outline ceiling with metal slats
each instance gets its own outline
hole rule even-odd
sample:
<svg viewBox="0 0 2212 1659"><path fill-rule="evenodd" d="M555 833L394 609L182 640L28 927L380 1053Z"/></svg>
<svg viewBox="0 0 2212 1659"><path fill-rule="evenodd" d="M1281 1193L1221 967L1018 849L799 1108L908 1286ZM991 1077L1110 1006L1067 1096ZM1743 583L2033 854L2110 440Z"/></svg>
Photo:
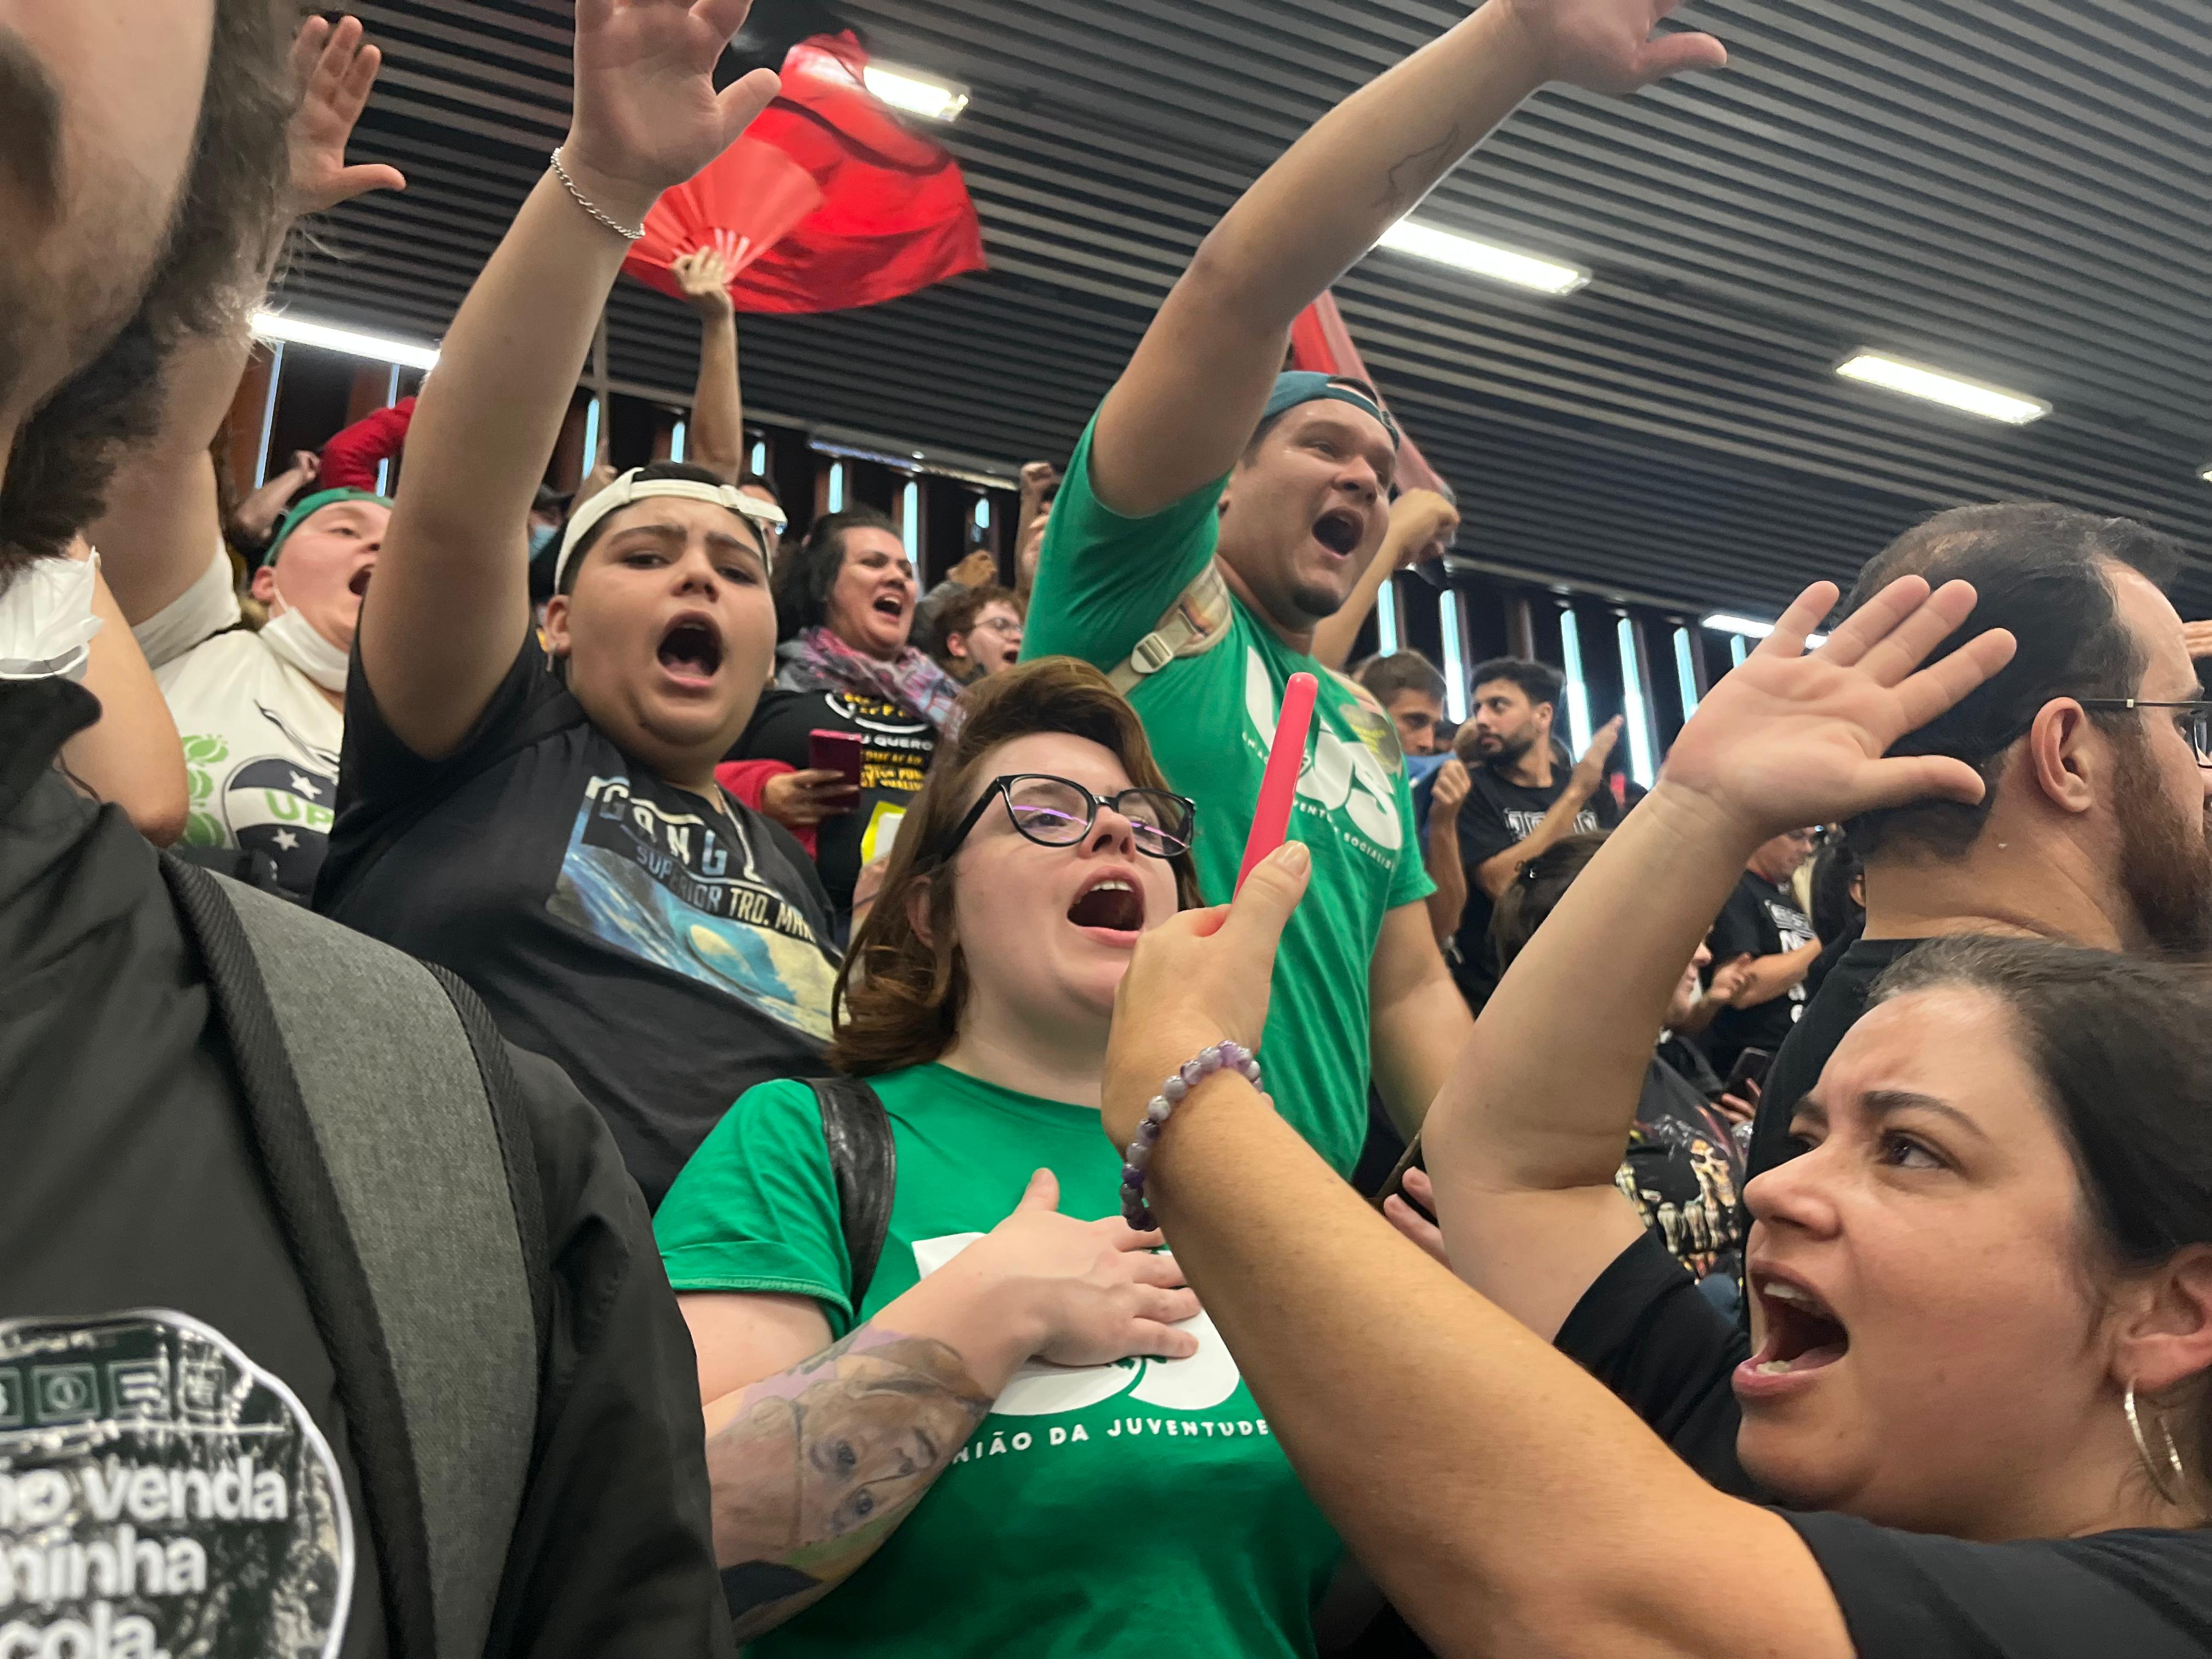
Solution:
<svg viewBox="0 0 2212 1659"><path fill-rule="evenodd" d="M1917 517L1964 500L2041 496L2154 522L2190 547L2184 608L2212 612L2212 0L1707 0L1680 14L1728 43L1733 66L1614 101L1564 88L1540 94L1424 204L1424 221L1594 270L1589 288L1547 299L1386 250L1370 254L1336 289L1368 366L1467 509L1459 550L1492 567L1677 605L1772 613L1808 579L1840 579ZM951 77L975 89L967 113L940 134L964 167L993 269L860 313L740 319L747 401L758 412L1013 465L1065 454L1197 242L1245 185L1329 104L1465 14L1425 0L1128 0L1079 8L1018 0L830 0L884 59ZM567 125L569 9L557 0L374 0L356 7L386 60L355 156L395 162L411 187L342 208L285 277L284 299L301 314L424 338L439 334ZM1865 346L2047 400L2055 412L2024 428L1995 424L1835 378L1836 362ZM675 302L624 282L608 313L613 378L682 398L695 375L696 325Z"/></svg>

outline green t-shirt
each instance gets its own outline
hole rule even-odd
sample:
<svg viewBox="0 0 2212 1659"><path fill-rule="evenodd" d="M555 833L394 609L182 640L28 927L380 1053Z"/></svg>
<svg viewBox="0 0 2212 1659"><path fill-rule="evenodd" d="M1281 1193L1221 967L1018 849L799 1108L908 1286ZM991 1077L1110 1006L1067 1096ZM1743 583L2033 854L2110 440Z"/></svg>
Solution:
<svg viewBox="0 0 2212 1659"><path fill-rule="evenodd" d="M1234 598L1227 634L1204 654L1173 661L1141 681L1131 694L1163 771L1176 788L1200 803L1195 860L1204 898L1224 902L1232 893L1287 678L1297 671L1315 673L1321 684L1290 832L1311 849L1314 869L1309 890L1284 935L1261 1054L1269 1090L1283 1115L1341 1173L1352 1170L1365 1137L1370 1070L1369 968L1385 913L1434 890L1423 864L1401 750L1392 726L1310 656L1292 651ZM1071 655L1108 671L1120 665L1214 556L1221 481L1144 519L1124 518L1097 501L1088 483L1091 433L1085 431L1054 503L1024 629L1022 659Z"/></svg>
<svg viewBox="0 0 2212 1659"><path fill-rule="evenodd" d="M1026 1365L908 1519L849 1581L747 1650L759 1659L896 1653L902 1659L1000 1659L1008 1655L1151 1659L1158 1655L1310 1656L1312 1610L1332 1576L1342 1547L1295 1477L1218 1334L1203 1315L1191 1324L1203 1346L1193 1358L1083 1367ZM898 1176L886 1242L860 1319L866 1320L1010 1213L1039 1166L1059 1176L1063 1212L1089 1219L1118 1212L1120 1160L1103 1136L1097 1111L1016 1093L933 1064L871 1079L893 1126ZM840 1337L854 1325L839 1207L815 1098L805 1084L774 1081L746 1092L695 1154L658 1211L654 1226L671 1282L678 1291L737 1291L813 1296Z"/></svg>

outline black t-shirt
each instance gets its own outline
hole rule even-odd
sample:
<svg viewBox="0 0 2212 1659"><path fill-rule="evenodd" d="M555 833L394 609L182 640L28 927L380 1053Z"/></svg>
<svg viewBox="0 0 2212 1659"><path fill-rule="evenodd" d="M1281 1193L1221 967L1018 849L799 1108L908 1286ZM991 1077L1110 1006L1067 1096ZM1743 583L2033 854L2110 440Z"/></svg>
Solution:
<svg viewBox="0 0 2212 1659"><path fill-rule="evenodd" d="M1758 1106L1748 1161L1749 1175L1756 1176L1789 1156L1789 1125L1798 1102L1809 1091L1845 1034L1864 1012L1871 989L1882 973L1923 942L1917 939L1858 939L1844 951L1777 1053Z"/></svg>
<svg viewBox="0 0 2212 1659"><path fill-rule="evenodd" d="M1839 1514L1779 1512L1810 1548L1840 1607L1856 1651L1869 1659L2076 1659L2107 1654L2133 1659L2199 1659L2212 1648L2212 1532L2134 1529L2071 1539L1985 1544L1883 1528ZM1745 1340L1648 1233L1628 1247L1589 1287L1562 1327L1555 1345L1606 1384L1695 1470L1721 1490L1759 1502L1735 1453L1740 1416L1729 1378L1748 1352Z"/></svg>
<svg viewBox="0 0 2212 1659"><path fill-rule="evenodd" d="M367 1659L388 1652L377 1564L332 1363L293 1263L202 974L148 847L119 810L82 801L49 767L31 728L66 710L76 687L36 683L0 688L0 1554L14 1563L15 1596L0 1596L0 1626L73 1652L63 1625L107 1620L115 1645L183 1651L203 1609L222 1653L316 1652L343 1618L343 1656ZM69 1578L112 1569L127 1557L136 1593L103 1597L85 1584L50 1601L27 1592L26 1557ZM350 1612L337 1595L351 1574Z"/></svg>
<svg viewBox="0 0 2212 1659"><path fill-rule="evenodd" d="M810 767L810 732L819 728L855 734L864 740L860 793L854 810L823 820L817 829L817 866L830 901L840 916L850 913L857 874L866 863L888 853L899 820L921 787L936 744L937 732L927 720L895 703L842 691L772 690L764 695L749 726L730 755L732 759L779 761L801 770Z"/></svg>
<svg viewBox="0 0 2212 1659"><path fill-rule="evenodd" d="M1455 940L1459 959L1454 967L1455 977L1471 1006L1479 1011L1498 981L1499 971L1489 934L1494 904L1472 873L1478 866L1528 837L1566 789L1570 773L1556 767L1553 785L1536 789L1511 783L1487 765L1470 769L1471 789L1457 819L1461 856L1468 872L1468 896ZM1601 790L1575 817L1574 834L1613 829L1620 812L1609 792Z"/></svg>
<svg viewBox="0 0 2212 1659"><path fill-rule="evenodd" d="M350 681L337 817L318 890L318 908L338 921L459 975L478 993L509 1041L557 1061L606 1120L650 1206L656 1205L696 1146L737 1097L760 1082L819 1070L836 963L830 908L810 860L784 830L717 791L715 802L667 784L629 760L590 723L532 639L525 646L474 730L450 757L433 762L416 756L385 725L357 654Z"/></svg>
<svg viewBox="0 0 2212 1659"><path fill-rule="evenodd" d="M1798 906L1794 891L1747 871L1721 911L1709 939L1716 965L1745 956L1762 957L1785 953L1813 942L1816 936L1809 919ZM1709 1028L1707 1047L1713 1067L1725 1074L1742 1049L1752 1047L1776 1054L1806 1006L1807 994L1802 981L1788 991L1754 1006L1722 1009Z"/></svg>

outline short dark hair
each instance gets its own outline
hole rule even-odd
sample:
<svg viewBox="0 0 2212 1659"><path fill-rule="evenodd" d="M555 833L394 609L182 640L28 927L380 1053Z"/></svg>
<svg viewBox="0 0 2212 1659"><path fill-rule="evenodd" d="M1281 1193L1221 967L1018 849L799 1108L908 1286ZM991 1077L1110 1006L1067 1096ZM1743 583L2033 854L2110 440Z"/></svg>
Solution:
<svg viewBox="0 0 2212 1659"><path fill-rule="evenodd" d="M1019 597L1013 590L997 584L987 584L972 587L957 586L933 608L928 623L931 653L942 656L952 635L969 632L981 612L995 603L1008 605L1020 617L1024 608Z"/></svg>
<svg viewBox="0 0 2212 1659"><path fill-rule="evenodd" d="M76 532L99 518L111 473L127 446L151 436L158 422L169 353L185 335L245 328L239 304L241 279L267 258L279 226L279 190L287 175L286 131L294 100L286 51L289 16L267 0L217 0L198 130L171 230L136 313L100 351L60 385L18 431L0 485L0 589L27 559L60 555Z"/></svg>
<svg viewBox="0 0 2212 1659"><path fill-rule="evenodd" d="M1563 674L1548 665L1531 659L1507 657L1491 659L1477 665L1468 679L1471 690L1492 682L1505 681L1516 685L1533 704L1551 703L1556 709L1560 703L1565 684Z"/></svg>
<svg viewBox="0 0 2212 1659"><path fill-rule="evenodd" d="M1396 697L1407 692L1416 692L1442 702L1447 690L1443 675L1419 651L1403 650L1389 654L1372 657L1360 668L1356 678L1360 684L1386 707Z"/></svg>
<svg viewBox="0 0 2212 1659"><path fill-rule="evenodd" d="M747 470L741 472L735 486L742 490L750 488L764 490L781 507L781 497L769 479L759 473Z"/></svg>
<svg viewBox="0 0 2212 1659"><path fill-rule="evenodd" d="M802 541L795 548L786 544L775 588L779 639L788 641L808 629L826 624L829 597L835 586L844 559L846 533L853 530L874 529L901 537L899 526L885 514L871 507L856 506L817 519Z"/></svg>
<svg viewBox="0 0 2212 1659"><path fill-rule="evenodd" d="M2212 965L2124 956L2041 940L1955 935L1922 945L1886 972L1872 993L1870 1006L1910 994L1958 985L1984 992L2005 1006L2024 1057L2044 1085L2076 1167L2098 1273L2146 1272L2191 1244L2212 1243ZM2197 1462L2212 1440L2212 1395L2206 1396L2195 1425Z"/></svg>
<svg viewBox="0 0 2212 1659"><path fill-rule="evenodd" d="M656 461L635 470L640 482L684 481L721 487L728 485L726 477L690 462ZM586 557L621 509L603 517L584 534L568 556L555 592L566 595L572 594ZM756 544L765 553L766 542L751 519L732 513L744 523ZM568 517L592 498L580 491L569 500ZM564 519L560 535L565 538L567 524Z"/></svg>
<svg viewBox="0 0 2212 1659"><path fill-rule="evenodd" d="M1492 917L1491 935L1501 969L1511 963L1556 908L1572 881L1584 871L1607 839L1607 831L1583 833L1565 837L1524 862L1498 901Z"/></svg>
<svg viewBox="0 0 2212 1659"><path fill-rule="evenodd" d="M1810 917L1816 934L1824 945L1829 945L1864 920L1863 905L1851 896L1850 888L1862 872L1862 864L1844 837L1832 830L1823 838L1813 861L1808 882Z"/></svg>
<svg viewBox="0 0 2212 1659"><path fill-rule="evenodd" d="M1844 605L1848 616L1902 574L1918 574L1936 586L1960 578L1973 583L1978 599L1970 620L1929 657L1934 663L1987 629L2004 628L2018 645L2008 665L1942 715L1894 744L1893 755L1944 755L1966 761L1981 774L1987 787L1981 802L1932 801L1865 813L1848 825L1853 848L1865 859L1900 841L1945 857L1961 857L1977 839L1995 801L2006 756L2047 702L2060 697L2127 697L2135 696L2146 665L2141 650L2119 617L2110 567L2130 568L2163 588L2181 567L2180 550L2172 538L2125 518L2106 518L2052 503L1997 503L1954 508L1935 515L1906 532L1863 568Z"/></svg>

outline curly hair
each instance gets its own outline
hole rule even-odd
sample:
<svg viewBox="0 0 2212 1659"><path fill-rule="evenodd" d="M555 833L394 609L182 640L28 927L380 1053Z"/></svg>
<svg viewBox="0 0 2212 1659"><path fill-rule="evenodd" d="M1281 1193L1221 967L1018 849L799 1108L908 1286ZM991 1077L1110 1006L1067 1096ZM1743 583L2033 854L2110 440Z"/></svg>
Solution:
<svg viewBox="0 0 2212 1659"><path fill-rule="evenodd" d="M249 281L272 257L282 190L288 176L286 129L294 103L286 53L296 9L289 0L217 0L204 94L191 161L167 235L137 312L93 358L63 383L17 431L0 489L0 588L29 559L61 554L76 532L99 517L107 482L125 447L152 434L159 416L167 356L185 334L244 327Z"/></svg>
<svg viewBox="0 0 2212 1659"><path fill-rule="evenodd" d="M1037 733L1066 733L1093 740L1115 755L1133 787L1168 789L1137 715L1097 669L1071 658L1047 658L987 678L963 695L934 754L927 779L900 830L883 889L854 939L834 990L831 1065L854 1076L868 1076L927 1063L940 1056L957 1036L969 982L955 924L956 868L936 852L985 785L981 764L994 750L1014 738ZM1194 868L1188 853L1172 860L1180 908L1200 903ZM926 927L916 927L915 911L926 908Z"/></svg>

